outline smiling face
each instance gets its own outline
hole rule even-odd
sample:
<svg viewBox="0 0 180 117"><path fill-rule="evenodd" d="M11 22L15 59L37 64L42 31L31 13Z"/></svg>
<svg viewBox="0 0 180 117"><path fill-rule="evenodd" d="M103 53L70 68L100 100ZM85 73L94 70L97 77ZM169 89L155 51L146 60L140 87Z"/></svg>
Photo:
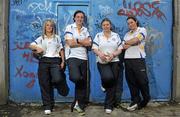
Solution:
<svg viewBox="0 0 180 117"><path fill-rule="evenodd" d="M45 25L45 33L47 34L48 33L52 33L53 31L53 23L49 21L47 21Z"/></svg>
<svg viewBox="0 0 180 117"><path fill-rule="evenodd" d="M111 31L111 23L109 21L106 21L102 22L102 27L103 31L107 32Z"/></svg>
<svg viewBox="0 0 180 117"><path fill-rule="evenodd" d="M137 25L137 21L134 20L130 18L130 19L127 20L128 26L130 30L136 30L138 26Z"/></svg>
<svg viewBox="0 0 180 117"><path fill-rule="evenodd" d="M75 23L78 25L82 25L84 21L84 14L82 13L77 13L74 18Z"/></svg>

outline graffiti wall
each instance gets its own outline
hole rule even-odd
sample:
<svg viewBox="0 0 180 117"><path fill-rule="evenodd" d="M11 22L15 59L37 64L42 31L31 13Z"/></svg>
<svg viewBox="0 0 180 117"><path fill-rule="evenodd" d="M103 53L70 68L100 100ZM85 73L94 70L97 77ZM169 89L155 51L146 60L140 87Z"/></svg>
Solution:
<svg viewBox="0 0 180 117"><path fill-rule="evenodd" d="M126 20L127 16L131 15L135 15L138 19L141 25L145 27L148 31L148 37L146 46L147 58L146 60L149 80L150 82L150 86L151 96L153 100L169 100L171 95L172 66L172 25L173 21L172 16L172 0L97 0L99 1L93 0L10 0L9 30L9 55L10 61L9 65L10 69L10 91L9 98L17 102L37 102L41 100L40 92L37 75L37 71L38 61L32 57L31 51L28 49L29 43L36 39L42 32L42 24L45 19L50 18L55 20L58 28L58 33L63 37L64 24L68 24L73 21L68 18L72 18L72 10L80 9L83 10L84 8L87 15L87 26L93 38L96 33L101 31L100 23L103 18L107 17L112 20L113 26L113 30L119 34L122 40L127 30ZM101 83L95 60L95 55L91 52L89 52L90 80L90 101L102 101L104 98L104 93L100 90ZM56 100L63 101L71 101L74 94L74 87L72 83L68 80L68 84L71 90L69 94L66 98L62 97L55 93ZM123 85L123 94L122 96L123 100L129 100L130 98L129 90L126 83L124 78ZM68 72L66 69L67 79L68 79Z"/></svg>

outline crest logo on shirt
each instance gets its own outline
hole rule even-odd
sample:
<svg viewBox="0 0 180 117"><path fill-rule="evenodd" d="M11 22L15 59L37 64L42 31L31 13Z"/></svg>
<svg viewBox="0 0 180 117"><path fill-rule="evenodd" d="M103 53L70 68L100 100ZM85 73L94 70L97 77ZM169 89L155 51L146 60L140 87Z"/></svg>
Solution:
<svg viewBox="0 0 180 117"><path fill-rule="evenodd" d="M61 48L60 47L59 43L58 45L56 45L57 48Z"/></svg>
<svg viewBox="0 0 180 117"><path fill-rule="evenodd" d="M114 41L116 41L116 39L114 38L111 39Z"/></svg>
<svg viewBox="0 0 180 117"><path fill-rule="evenodd" d="M86 38L86 32L84 31L82 31L82 36L85 36Z"/></svg>

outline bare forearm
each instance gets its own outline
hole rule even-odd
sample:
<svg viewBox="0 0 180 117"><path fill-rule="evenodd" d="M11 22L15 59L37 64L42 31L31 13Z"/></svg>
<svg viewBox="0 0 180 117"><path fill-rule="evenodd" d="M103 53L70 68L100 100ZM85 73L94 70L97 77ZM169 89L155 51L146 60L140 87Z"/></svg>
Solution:
<svg viewBox="0 0 180 117"><path fill-rule="evenodd" d="M135 45L139 43L139 39L135 37L136 38L129 39L131 40L125 41L126 46L127 45Z"/></svg>
<svg viewBox="0 0 180 117"><path fill-rule="evenodd" d="M61 49L60 54L62 61L63 62L65 62L65 58L64 49Z"/></svg>
<svg viewBox="0 0 180 117"><path fill-rule="evenodd" d="M93 49L94 52L98 57L100 54L102 52L97 49Z"/></svg>
<svg viewBox="0 0 180 117"><path fill-rule="evenodd" d="M122 49L118 49L117 51L113 52L113 56L115 57L119 55L122 51Z"/></svg>
<svg viewBox="0 0 180 117"><path fill-rule="evenodd" d="M35 45L29 45L29 49L34 50L38 49L37 48L37 46Z"/></svg>
<svg viewBox="0 0 180 117"><path fill-rule="evenodd" d="M86 38L82 40L77 39L77 43L81 45L86 47L91 46L91 41L92 43L91 38Z"/></svg>
<svg viewBox="0 0 180 117"><path fill-rule="evenodd" d="M72 48L76 47L80 47L81 45L77 43L78 42L74 39L70 40L66 40L66 43Z"/></svg>

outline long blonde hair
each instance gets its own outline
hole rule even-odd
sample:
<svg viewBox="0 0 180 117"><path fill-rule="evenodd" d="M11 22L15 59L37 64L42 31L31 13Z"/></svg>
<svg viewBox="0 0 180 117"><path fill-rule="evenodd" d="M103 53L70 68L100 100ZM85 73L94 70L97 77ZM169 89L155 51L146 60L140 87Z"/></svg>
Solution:
<svg viewBox="0 0 180 117"><path fill-rule="evenodd" d="M52 30L52 34L55 39L56 31L56 26L54 21L50 19L48 19L44 21L42 35L43 38L44 40L44 36L46 35L46 26L47 22L50 22L53 28Z"/></svg>

